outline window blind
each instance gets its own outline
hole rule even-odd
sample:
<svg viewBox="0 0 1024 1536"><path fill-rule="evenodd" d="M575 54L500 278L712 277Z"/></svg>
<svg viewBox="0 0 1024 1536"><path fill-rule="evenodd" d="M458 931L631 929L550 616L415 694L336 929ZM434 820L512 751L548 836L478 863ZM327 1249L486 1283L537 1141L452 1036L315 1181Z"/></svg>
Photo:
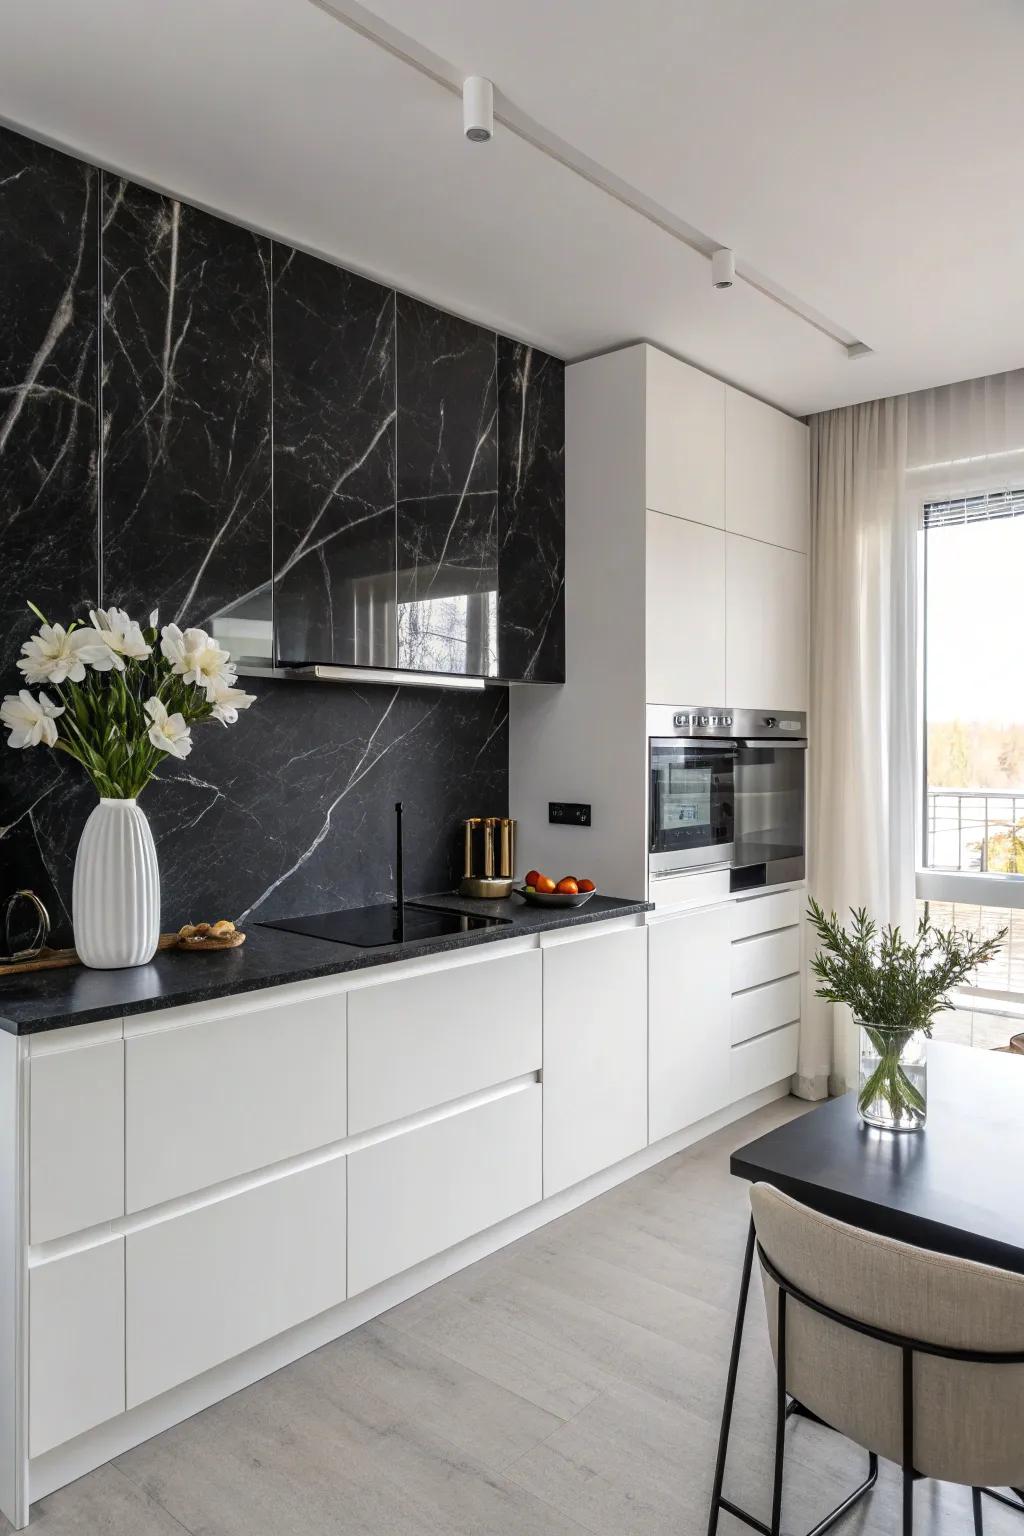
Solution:
<svg viewBox="0 0 1024 1536"><path fill-rule="evenodd" d="M957 497L926 503L924 507L924 526L926 530L947 526L960 526L980 522L1024 515L1024 487L1020 487Z"/></svg>

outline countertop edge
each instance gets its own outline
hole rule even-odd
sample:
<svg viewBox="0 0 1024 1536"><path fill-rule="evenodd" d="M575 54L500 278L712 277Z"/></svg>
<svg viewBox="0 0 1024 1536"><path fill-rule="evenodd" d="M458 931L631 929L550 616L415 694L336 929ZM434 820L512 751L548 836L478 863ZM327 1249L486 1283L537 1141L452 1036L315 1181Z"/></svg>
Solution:
<svg viewBox="0 0 1024 1536"><path fill-rule="evenodd" d="M158 996L70 1009L54 1006L52 1013L21 1020L0 1014L0 1031L18 1039L117 1017L129 1017L305 981L375 969L408 960L417 960L520 938L540 938L546 933L633 916L653 910L653 902L624 900L611 910L562 909L547 913L543 925L511 923L508 928L490 929L446 937L443 942L429 939L405 946L398 952L389 947L378 952L370 951L284 967L273 975L225 978L222 982L204 977L191 985L169 988ZM209 957L193 957L195 964L210 964ZM455 899L446 895L444 899L455 905ZM74 967L74 974L80 977L81 971Z"/></svg>

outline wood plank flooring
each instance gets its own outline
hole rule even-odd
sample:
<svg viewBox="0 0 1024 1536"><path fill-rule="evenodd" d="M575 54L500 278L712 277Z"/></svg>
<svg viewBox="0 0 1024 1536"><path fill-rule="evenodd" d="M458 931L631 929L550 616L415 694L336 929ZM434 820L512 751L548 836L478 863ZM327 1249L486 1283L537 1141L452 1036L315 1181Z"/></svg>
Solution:
<svg viewBox="0 0 1024 1536"><path fill-rule="evenodd" d="M747 1213L746 1188L727 1173L728 1151L806 1108L796 1100L780 1101L400 1306L377 1320L144 1444L36 1505L30 1529L40 1536L370 1536L703 1536ZM759 1291L754 1289L726 1491L766 1518L770 1492L773 1385ZM800 1420L791 1425L783 1527L792 1533L808 1529L861 1478L864 1456L837 1436ZM959 1536L972 1528L968 1490L925 1482L917 1491L920 1536ZM900 1528L896 1470L884 1465L877 1490L840 1528L852 1536L890 1536ZM987 1505L988 1536L1024 1536L1024 1515ZM735 1536L744 1528L723 1515L721 1536Z"/></svg>

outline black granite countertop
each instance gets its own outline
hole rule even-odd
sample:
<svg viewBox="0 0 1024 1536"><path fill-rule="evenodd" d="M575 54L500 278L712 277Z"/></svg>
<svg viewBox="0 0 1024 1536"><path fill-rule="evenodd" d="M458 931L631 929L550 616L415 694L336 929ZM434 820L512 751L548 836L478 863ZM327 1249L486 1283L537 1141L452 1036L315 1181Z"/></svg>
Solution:
<svg viewBox="0 0 1024 1536"><path fill-rule="evenodd" d="M452 911L490 915L512 919L500 926L397 945L364 949L249 923L246 944L235 950L218 952L161 951L148 966L114 970L95 970L80 966L0 977L0 1028L15 1035L27 1035L103 1019L203 1001L287 983L348 972L644 912L653 904L595 895L580 908L539 908L514 897L500 901L471 901L445 893L416 899Z"/></svg>

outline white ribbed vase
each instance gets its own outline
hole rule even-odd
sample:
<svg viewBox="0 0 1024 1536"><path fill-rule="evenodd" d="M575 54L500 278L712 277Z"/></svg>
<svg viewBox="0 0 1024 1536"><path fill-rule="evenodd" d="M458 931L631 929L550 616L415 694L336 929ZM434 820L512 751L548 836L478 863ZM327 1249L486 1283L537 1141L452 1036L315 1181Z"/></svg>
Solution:
<svg viewBox="0 0 1024 1536"><path fill-rule="evenodd" d="M118 968L146 964L157 951L160 931L160 884L156 851L148 821L135 799L101 798L87 821L77 851L73 883L73 922L75 946L82 963L95 968Z"/></svg>

